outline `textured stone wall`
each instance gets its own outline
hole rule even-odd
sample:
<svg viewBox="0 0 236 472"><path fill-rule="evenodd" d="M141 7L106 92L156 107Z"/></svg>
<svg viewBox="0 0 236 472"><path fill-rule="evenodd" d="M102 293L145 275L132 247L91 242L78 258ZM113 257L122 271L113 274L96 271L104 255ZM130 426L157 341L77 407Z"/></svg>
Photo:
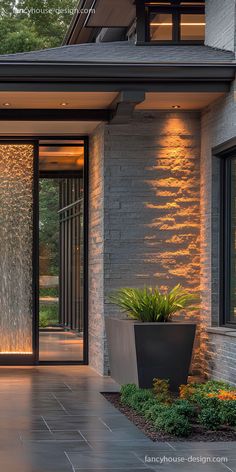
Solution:
<svg viewBox="0 0 236 472"><path fill-rule="evenodd" d="M107 295L114 289L124 286L158 285L162 288L173 287L176 283L181 283L193 292L198 292L200 281L200 244L199 240L200 224L200 178L199 174L200 160L200 116L194 112L185 113L175 112L136 112L132 121L125 125L104 125L104 149L101 143L101 127L92 138L91 144L92 154L91 160L90 193L92 197L92 207L90 211L90 231L94 235L90 244L90 297L95 296L94 300L90 300L90 363L101 371L104 329L103 316L118 315L118 311L107 302ZM101 240L102 234L102 222L101 209L103 203L104 205L104 247ZM105 347L104 358L104 373L108 372L107 352ZM101 173L104 169L104 204L102 193ZM97 142L102 150L102 155L95 149ZM100 290L103 290L105 303L103 307ZM197 347L195 367L198 368L198 351ZM94 169L100 164L103 158L102 170ZM99 260L92 260L95 252ZM198 319L197 311L194 318ZM92 223L95 217L96 224Z"/></svg>
<svg viewBox="0 0 236 472"><path fill-rule="evenodd" d="M236 136L236 105L234 96L235 90L235 84L233 84L231 91L227 96L220 99L206 109L202 115L202 140L201 163L201 293L202 299L201 322L202 342L203 350L202 363L207 376L221 378L226 378L236 383L236 371L232 364L232 358L236 362L236 353L232 346L235 342L235 337L231 339L223 333L224 329L218 329L218 333L207 332L207 328L212 326L219 327L219 308L220 298L219 289L220 273L219 260L220 238L220 160L212 155L212 148L217 145L221 144ZM228 366L226 369L226 360L228 357Z"/></svg>
<svg viewBox="0 0 236 472"><path fill-rule="evenodd" d="M206 37L205 44L209 46L217 48L231 51L235 51L236 32L236 0L206 0Z"/></svg>
<svg viewBox="0 0 236 472"><path fill-rule="evenodd" d="M89 265L89 344L89 364L96 369L99 373L103 374L104 356L104 287L104 265L103 261L104 247L104 210L103 206L104 198L104 126L101 124L90 138L89 161Z"/></svg>

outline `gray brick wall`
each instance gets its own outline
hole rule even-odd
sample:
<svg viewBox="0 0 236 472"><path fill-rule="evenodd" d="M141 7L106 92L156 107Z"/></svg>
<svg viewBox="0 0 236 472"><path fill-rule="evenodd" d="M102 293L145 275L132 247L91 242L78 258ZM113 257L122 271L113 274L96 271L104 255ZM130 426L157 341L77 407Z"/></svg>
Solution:
<svg viewBox="0 0 236 472"><path fill-rule="evenodd" d="M213 333L209 334L207 341L207 355L206 353L207 361L207 376L214 379L228 381L236 386L236 331L232 332L227 331L225 334Z"/></svg>
<svg viewBox="0 0 236 472"><path fill-rule="evenodd" d="M232 355L228 355L229 351L227 346L230 342L231 347L235 342L235 338L230 340L220 333L217 334L207 333L207 328L211 326L219 327L219 305L220 299L219 288L220 266L219 268L220 222L220 164L219 159L212 156L212 148L236 136L236 104L234 96L235 90L235 84L233 84L231 91L227 96L220 99L206 109L202 115L202 139L201 162L201 292L202 300L201 321L202 343L203 351L202 362L206 375L219 378L221 376L236 383L235 369L231 368ZM224 368L227 357L229 358L228 369ZM208 351L208 355L205 357L205 347ZM233 361L236 362L236 354Z"/></svg>
<svg viewBox="0 0 236 472"><path fill-rule="evenodd" d="M96 296L90 303L90 362L100 373L103 360L104 373L108 373L108 362L106 348L103 356L104 342L104 323L103 316L119 316L117 310L107 302L107 295L116 288L126 286L158 285L162 288L172 287L179 282L194 292L199 292L200 276L200 243L199 239L200 225L200 116L194 112L136 112L131 122L125 125L105 125L103 130L104 136L104 150L101 144L101 127L92 138L91 145L92 154L90 167L94 173L90 178L90 203L92 198L92 207L90 211L90 231L93 237L90 247L90 296ZM199 369L199 347L196 343L195 369ZM104 204L104 247L101 240L103 230L101 209ZM101 164L103 158L104 186L102 190L101 171L97 167ZM97 141L102 149L101 156L96 148ZM105 302L103 307L100 289L103 293ZM198 320L198 311L193 318ZM99 258L93 261L94 254Z"/></svg>
<svg viewBox="0 0 236 472"><path fill-rule="evenodd" d="M206 0L206 37L205 44L209 46L230 51L235 51L236 31L236 0Z"/></svg>

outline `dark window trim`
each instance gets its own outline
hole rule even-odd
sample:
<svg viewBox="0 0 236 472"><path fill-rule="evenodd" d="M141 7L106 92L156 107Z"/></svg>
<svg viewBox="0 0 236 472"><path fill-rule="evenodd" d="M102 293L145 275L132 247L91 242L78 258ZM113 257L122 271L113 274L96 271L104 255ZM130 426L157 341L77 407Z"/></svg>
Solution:
<svg viewBox="0 0 236 472"><path fill-rule="evenodd" d="M197 6L198 5L185 5L183 6L175 2L171 5L166 5L163 1L163 5L149 5L139 0L136 0L137 33L137 45L142 45L142 43L157 45L200 45L204 44L204 40L181 40L180 33L180 28L181 14L205 14L205 7L201 5ZM161 41L155 40L151 40L150 35L150 16L151 12L167 13L171 13L173 17L173 33L172 40Z"/></svg>
<svg viewBox="0 0 236 472"><path fill-rule="evenodd" d="M231 209L231 168L232 158L236 156L236 140L233 139L215 148L213 154L221 159L220 166L220 272L219 276L220 284L220 298L219 325L229 328L236 329L236 322L234 323L230 321L230 280L229 282L230 274L230 231Z"/></svg>

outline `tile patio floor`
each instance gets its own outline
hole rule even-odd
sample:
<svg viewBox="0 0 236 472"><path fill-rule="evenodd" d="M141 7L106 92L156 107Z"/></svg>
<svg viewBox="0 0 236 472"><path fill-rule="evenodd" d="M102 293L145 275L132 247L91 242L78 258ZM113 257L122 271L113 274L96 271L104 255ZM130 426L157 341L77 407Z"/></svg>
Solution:
<svg viewBox="0 0 236 472"><path fill-rule="evenodd" d="M154 471L165 472L206 471L213 472L236 471L236 443L154 443L148 439L104 398L99 392L117 390L117 386L108 378L102 378L87 366L39 366L41 367L0 368L0 472L97 472L101 471L146 472ZM228 457L228 462L224 464L210 462L205 465L191 462L192 458L206 457L208 461L213 461L215 457ZM151 458L160 458L167 462L160 464L147 462ZM173 461L180 457L185 461L178 464Z"/></svg>

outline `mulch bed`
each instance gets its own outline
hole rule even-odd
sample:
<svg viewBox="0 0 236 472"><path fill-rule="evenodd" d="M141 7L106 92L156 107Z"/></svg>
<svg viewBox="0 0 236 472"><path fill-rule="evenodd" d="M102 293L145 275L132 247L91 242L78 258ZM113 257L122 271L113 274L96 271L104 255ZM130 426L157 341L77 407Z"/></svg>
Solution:
<svg viewBox="0 0 236 472"><path fill-rule="evenodd" d="M144 434L154 442L159 441L212 441L210 442L219 441L236 441L236 431L232 429L227 428L223 428L219 430L215 431L207 431L199 425L194 424L192 434L186 438L179 438L175 436L155 431L151 422L147 420L130 407L121 404L120 399L120 393L103 393L104 397L123 414L141 430Z"/></svg>

